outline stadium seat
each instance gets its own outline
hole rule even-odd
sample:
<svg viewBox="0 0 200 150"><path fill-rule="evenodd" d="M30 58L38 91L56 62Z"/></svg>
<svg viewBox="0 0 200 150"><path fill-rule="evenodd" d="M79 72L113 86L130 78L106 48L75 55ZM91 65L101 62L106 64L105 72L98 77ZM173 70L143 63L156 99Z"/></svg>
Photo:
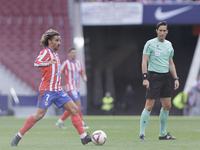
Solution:
<svg viewBox="0 0 200 150"><path fill-rule="evenodd" d="M41 81L41 70L33 66L35 60L42 48L40 44L40 40L43 33L47 30L51 28L59 31L61 35L63 41L60 48L59 53L61 61L62 61L67 57L64 55L67 48L68 49L71 45L72 41L67 41L72 39L71 34L70 26L68 18L68 1L64 0L52 0L51 4L48 0L17 0L1 0L0 10L3 15L1 18L1 31L4 36L4 39L0 38L1 46L2 49L0 57L0 62L8 69L23 81L25 82L36 91L38 91L38 87ZM67 21L64 20L67 18ZM50 17L52 14L52 18ZM64 30L68 30L67 32ZM67 26L67 28L64 27Z"/></svg>

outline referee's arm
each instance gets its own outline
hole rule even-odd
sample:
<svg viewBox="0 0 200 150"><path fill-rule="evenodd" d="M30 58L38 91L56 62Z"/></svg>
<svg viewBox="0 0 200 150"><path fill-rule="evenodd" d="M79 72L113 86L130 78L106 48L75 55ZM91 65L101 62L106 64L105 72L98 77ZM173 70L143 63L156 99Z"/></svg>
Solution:
<svg viewBox="0 0 200 150"><path fill-rule="evenodd" d="M177 77L176 69L172 58L169 58L169 66L170 72L174 79L178 78ZM179 80L175 80L174 83L174 90L178 89L179 85Z"/></svg>
<svg viewBox="0 0 200 150"><path fill-rule="evenodd" d="M148 55L144 55L143 53L142 62L142 74L148 73L147 72L147 66L149 58L149 56ZM143 87L144 85L147 89L149 86L149 81L146 79L144 79L143 82Z"/></svg>

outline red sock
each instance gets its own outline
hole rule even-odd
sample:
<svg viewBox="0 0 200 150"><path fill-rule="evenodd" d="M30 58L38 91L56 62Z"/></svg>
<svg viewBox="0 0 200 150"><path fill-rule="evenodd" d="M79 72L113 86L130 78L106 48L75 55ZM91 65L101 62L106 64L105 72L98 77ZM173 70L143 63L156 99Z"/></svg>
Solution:
<svg viewBox="0 0 200 150"><path fill-rule="evenodd" d="M63 114L60 119L63 121L71 115L68 111L65 110Z"/></svg>
<svg viewBox="0 0 200 150"><path fill-rule="evenodd" d="M79 115L81 119L82 121L83 119L83 117L81 109L79 107Z"/></svg>
<svg viewBox="0 0 200 150"><path fill-rule="evenodd" d="M77 130L79 134L80 135L86 132L84 131L82 121L78 113L77 115L76 115L72 115L71 118L72 122L74 126Z"/></svg>
<svg viewBox="0 0 200 150"><path fill-rule="evenodd" d="M28 117L24 125L20 131L19 131L22 136L26 133L24 132L26 132L33 127L36 122L32 115Z"/></svg>

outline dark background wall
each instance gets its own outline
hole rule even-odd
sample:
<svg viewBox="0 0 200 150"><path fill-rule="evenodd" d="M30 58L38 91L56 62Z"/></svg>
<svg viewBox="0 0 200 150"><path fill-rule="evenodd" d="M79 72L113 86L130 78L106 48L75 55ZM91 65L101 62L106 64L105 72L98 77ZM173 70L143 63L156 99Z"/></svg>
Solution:
<svg viewBox="0 0 200 150"><path fill-rule="evenodd" d="M126 55L125 59L113 68L115 89L116 95L115 102L116 110L116 114L120 115L121 114L140 115L144 107L145 101L145 89L142 85L141 68L141 64L143 47L146 41L157 36L155 30L155 25L143 25L137 26L86 26L83 28L84 32L85 44L86 68L88 79L87 88L88 86L88 115L93 114L100 114L100 106L95 106L93 102L94 86L94 70L99 62L104 60L107 55L111 55L110 60L112 60L120 52L121 56ZM174 58L174 62L176 66L178 75L180 79L180 88L176 91L173 90L172 94L172 98L177 94L182 91L183 91L196 45L197 41L197 37L193 35L193 25L168 25L169 33L166 39L172 42L175 52ZM135 92L133 102L134 100L134 104L131 110L122 110L120 106L124 95L125 89L128 84L132 85ZM172 107L171 115L177 115L180 113L176 108ZM102 74L103 78L103 88L105 85L105 73L103 70ZM156 109L151 113L156 114ZM173 83L173 79L171 76L171 83ZM106 92L104 88L104 93Z"/></svg>

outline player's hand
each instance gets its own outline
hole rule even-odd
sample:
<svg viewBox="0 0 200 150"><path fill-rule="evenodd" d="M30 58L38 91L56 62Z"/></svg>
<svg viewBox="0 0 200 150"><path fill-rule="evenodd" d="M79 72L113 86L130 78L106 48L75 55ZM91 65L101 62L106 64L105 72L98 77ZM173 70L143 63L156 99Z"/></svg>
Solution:
<svg viewBox="0 0 200 150"><path fill-rule="evenodd" d="M177 90L179 87L179 80L175 80L174 83L174 90Z"/></svg>
<svg viewBox="0 0 200 150"><path fill-rule="evenodd" d="M53 59L49 61L49 65L51 65L56 63L56 59Z"/></svg>
<svg viewBox="0 0 200 150"><path fill-rule="evenodd" d="M149 86L149 82L146 78L144 81L143 79L143 87L144 85L147 89Z"/></svg>
<svg viewBox="0 0 200 150"><path fill-rule="evenodd" d="M83 78L82 78L84 82L87 82L87 76L85 75L83 75Z"/></svg>

